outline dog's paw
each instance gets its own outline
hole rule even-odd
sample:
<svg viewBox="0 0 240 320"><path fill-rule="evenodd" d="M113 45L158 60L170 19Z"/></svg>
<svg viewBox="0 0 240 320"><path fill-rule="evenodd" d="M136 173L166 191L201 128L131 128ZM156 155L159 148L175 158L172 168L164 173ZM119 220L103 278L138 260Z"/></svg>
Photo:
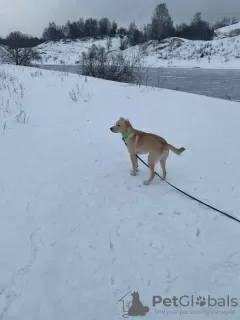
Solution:
<svg viewBox="0 0 240 320"><path fill-rule="evenodd" d="M131 170L130 175L135 176L137 175L137 172L133 171L132 172Z"/></svg>
<svg viewBox="0 0 240 320"><path fill-rule="evenodd" d="M149 185L149 181L147 180L146 180L142 183L145 185Z"/></svg>

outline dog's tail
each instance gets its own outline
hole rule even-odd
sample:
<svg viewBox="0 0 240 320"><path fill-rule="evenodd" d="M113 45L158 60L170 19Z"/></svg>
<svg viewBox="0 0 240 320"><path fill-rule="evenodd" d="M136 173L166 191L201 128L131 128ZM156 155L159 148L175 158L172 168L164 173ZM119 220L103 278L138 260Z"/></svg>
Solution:
<svg viewBox="0 0 240 320"><path fill-rule="evenodd" d="M179 149L170 144L167 144L166 148L170 150L176 154L179 155L186 150L184 147L179 148Z"/></svg>

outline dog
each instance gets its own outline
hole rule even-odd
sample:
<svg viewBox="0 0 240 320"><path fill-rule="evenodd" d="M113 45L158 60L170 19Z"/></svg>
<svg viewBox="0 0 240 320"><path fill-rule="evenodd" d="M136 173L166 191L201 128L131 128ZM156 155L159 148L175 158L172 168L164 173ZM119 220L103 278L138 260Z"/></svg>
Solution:
<svg viewBox="0 0 240 320"><path fill-rule="evenodd" d="M114 133L120 133L122 136L122 140L126 143L130 157L132 165L132 170L131 175L136 177L138 170L138 160L136 155L143 154L148 154L148 164L150 171L150 175L149 179L142 182L146 185L149 185L152 181L155 175L155 165L159 160L161 165L162 171L162 176L163 180L166 180L167 173L166 170L166 161L169 155L169 150L178 155L179 155L186 150L184 147L179 148L179 149L170 144L168 144L166 140L159 136L155 134L145 132L134 129L132 125L128 119L121 117L116 123L110 130Z"/></svg>

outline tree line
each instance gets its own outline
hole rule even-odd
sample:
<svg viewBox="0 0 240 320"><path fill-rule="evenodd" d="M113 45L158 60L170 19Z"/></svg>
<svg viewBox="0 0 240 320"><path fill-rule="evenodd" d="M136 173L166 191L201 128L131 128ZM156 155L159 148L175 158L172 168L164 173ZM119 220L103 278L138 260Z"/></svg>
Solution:
<svg viewBox="0 0 240 320"><path fill-rule="evenodd" d="M132 46L151 40L156 40L160 41L169 37L178 37L193 40L212 40L214 36L214 30L237 22L237 18L229 18L225 17L221 20L212 25L202 18L201 12L197 12L192 19L190 23L183 23L175 27L166 3L160 3L155 8L149 23L141 28L137 27L136 22L131 22L128 28L119 27L116 21L111 21L105 17L99 20L92 18L84 19L82 18L77 21L68 21L62 26L56 25L56 22L50 22L46 28L44 28L41 38L25 35L18 31L12 32L5 38L0 38L0 44L15 47L34 47L48 40L75 39L90 37L114 37L117 35L122 38L121 45L121 49L125 49L128 45Z"/></svg>

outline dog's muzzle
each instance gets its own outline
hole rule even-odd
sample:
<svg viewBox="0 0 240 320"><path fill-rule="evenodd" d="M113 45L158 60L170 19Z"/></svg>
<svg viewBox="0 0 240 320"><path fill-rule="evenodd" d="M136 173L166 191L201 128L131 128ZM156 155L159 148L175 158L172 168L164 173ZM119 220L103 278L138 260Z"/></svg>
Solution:
<svg viewBox="0 0 240 320"><path fill-rule="evenodd" d="M110 129L113 133L113 127L112 127Z"/></svg>

